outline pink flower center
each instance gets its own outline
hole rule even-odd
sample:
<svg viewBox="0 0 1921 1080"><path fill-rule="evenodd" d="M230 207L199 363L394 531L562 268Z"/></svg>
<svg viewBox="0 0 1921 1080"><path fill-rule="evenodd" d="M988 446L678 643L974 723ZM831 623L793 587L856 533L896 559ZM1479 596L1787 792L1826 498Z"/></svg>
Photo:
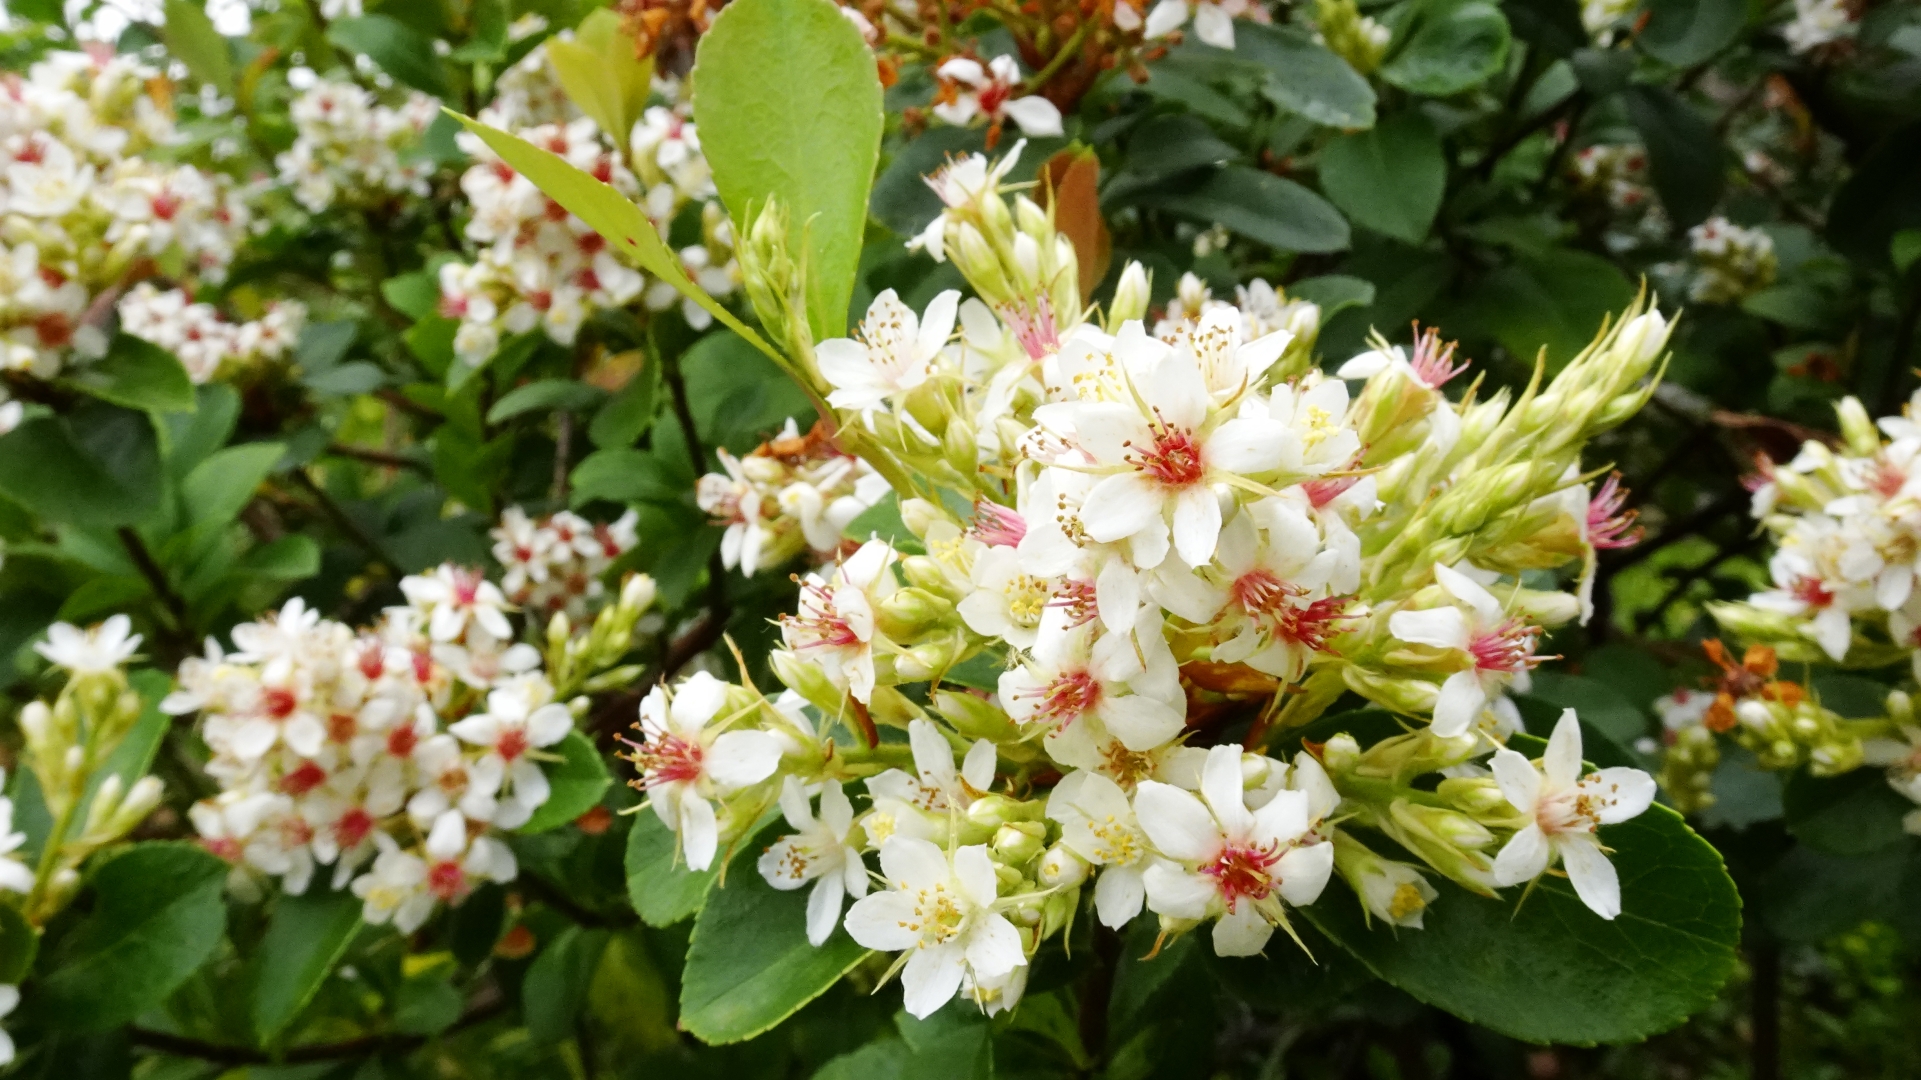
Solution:
<svg viewBox="0 0 1921 1080"><path fill-rule="evenodd" d="M643 744L633 744L636 750L633 760L643 773L643 787L650 788L664 783L697 781L703 773L703 750L699 743L673 735L659 735L649 739Z"/></svg>
<svg viewBox="0 0 1921 1080"><path fill-rule="evenodd" d="M386 744L388 753L395 757L405 758L411 755L419 742L419 736L412 726L401 726L388 733Z"/></svg>
<svg viewBox="0 0 1921 1080"><path fill-rule="evenodd" d="M456 570L453 575L453 602L458 607L471 607L476 601L479 589L484 582L484 577L475 571L467 570Z"/></svg>
<svg viewBox="0 0 1921 1080"><path fill-rule="evenodd" d="M798 613L782 618L797 630L802 639L796 648L836 648L859 647L861 638L838 612L832 593L826 587L816 584L807 584L803 586Z"/></svg>
<svg viewBox="0 0 1921 1080"><path fill-rule="evenodd" d="M282 778L279 785L282 792L295 797L307 794L325 782L327 774L320 766L311 761L306 761L299 767Z"/></svg>
<svg viewBox="0 0 1921 1080"><path fill-rule="evenodd" d="M983 500L975 503L975 517L971 527L973 535L989 546L1017 546L1026 534L1026 523L1019 513L1009 508Z"/></svg>
<svg viewBox="0 0 1921 1080"><path fill-rule="evenodd" d="M1431 328L1416 343L1413 357L1410 364L1417 380L1430 389L1437 389L1468 368L1465 360L1456 366L1452 361L1457 342L1449 342L1444 346L1440 343L1438 331Z"/></svg>
<svg viewBox="0 0 1921 1080"><path fill-rule="evenodd" d="M359 807L353 807L344 813L334 825L333 830L338 844L344 848L350 848L357 845L369 835L375 823L371 815L365 810Z"/></svg>
<svg viewBox="0 0 1921 1080"><path fill-rule="evenodd" d="M1240 900L1259 901L1270 895L1276 879L1271 869L1279 859L1279 852L1274 848L1251 845L1229 844L1210 862L1201 867L1201 872L1213 878L1230 912L1235 912Z"/></svg>
<svg viewBox="0 0 1921 1080"><path fill-rule="evenodd" d="M1484 670L1512 672L1536 666L1544 658L1533 655L1532 650L1538 635L1539 629L1517 618L1507 620L1491 632L1473 637L1467 649L1474 658L1477 668Z"/></svg>
<svg viewBox="0 0 1921 1080"><path fill-rule="evenodd" d="M1098 616L1098 604L1096 586L1093 581L1080 579L1066 579L1048 603L1049 607L1062 608L1067 614L1068 628L1075 628L1090 622Z"/></svg>
<svg viewBox="0 0 1921 1080"><path fill-rule="evenodd" d="M1133 463L1140 470L1167 487L1182 488L1201 482L1205 473L1201 449L1189 431L1177 428L1158 428L1151 450L1137 453Z"/></svg>
<svg viewBox="0 0 1921 1080"><path fill-rule="evenodd" d="M1038 698L1040 703L1031 721L1051 724L1057 728L1064 728L1080 717L1096 708L1102 699L1103 689L1099 681L1085 670L1064 673L1044 687L1028 692L1028 696Z"/></svg>
<svg viewBox="0 0 1921 1080"><path fill-rule="evenodd" d="M435 896L450 903L460 898L465 893L466 877L464 871L456 861L441 861L433 864L429 869L427 883L429 891Z"/></svg>
<svg viewBox="0 0 1921 1080"><path fill-rule="evenodd" d="M1821 609L1829 606L1835 601L1835 594L1817 577L1800 577L1794 583L1790 591L1794 597L1812 608Z"/></svg>
<svg viewBox="0 0 1921 1080"><path fill-rule="evenodd" d="M1869 487L1877 494L1884 498L1892 498L1900 494L1907 482L1906 472L1886 460L1877 461L1868 479Z"/></svg>
<svg viewBox="0 0 1921 1080"><path fill-rule="evenodd" d="M502 732L496 743L496 752L506 761L511 763L527 752L532 744L524 730L517 728L510 728Z"/></svg>

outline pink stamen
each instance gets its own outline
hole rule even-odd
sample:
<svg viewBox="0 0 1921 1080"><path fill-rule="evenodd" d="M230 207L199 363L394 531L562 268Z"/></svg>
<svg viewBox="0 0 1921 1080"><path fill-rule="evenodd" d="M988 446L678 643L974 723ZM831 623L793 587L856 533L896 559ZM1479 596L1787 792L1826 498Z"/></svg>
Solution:
<svg viewBox="0 0 1921 1080"><path fill-rule="evenodd" d="M1026 697L1039 698L1041 703L1031 722L1048 723L1059 729L1063 729L1081 716L1095 709L1102 699L1103 688L1098 680L1085 670L1064 673L1047 686L1025 693Z"/></svg>
<svg viewBox="0 0 1921 1080"><path fill-rule="evenodd" d="M1257 902L1267 897L1275 885L1275 876L1270 870L1280 857L1278 850L1273 847L1229 844L1212 861L1200 868L1202 873L1214 878L1229 912L1235 912L1240 901L1244 899Z"/></svg>
<svg viewBox="0 0 1921 1080"><path fill-rule="evenodd" d="M631 759L642 773L642 788L649 789L667 783L697 781L703 774L703 749L698 742L667 734L653 734L643 744L622 739L635 750Z"/></svg>
<svg viewBox="0 0 1921 1080"><path fill-rule="evenodd" d="M1092 581L1077 579L1067 579L1046 605L1063 609L1067 612L1068 628L1080 627L1098 617L1098 603L1096 585Z"/></svg>
<svg viewBox="0 0 1921 1080"><path fill-rule="evenodd" d="M1587 526L1590 543L1597 549L1621 549L1635 546L1642 538L1645 530L1635 524L1639 510L1623 510L1628 492L1619 482L1620 473L1612 473L1590 499L1587 518Z"/></svg>
<svg viewBox="0 0 1921 1080"><path fill-rule="evenodd" d="M1135 467L1166 487L1183 488L1201 482L1205 474L1201 448L1194 439L1192 433L1184 429L1159 427L1156 432L1154 444L1150 450L1136 453L1132 461Z"/></svg>
<svg viewBox="0 0 1921 1080"><path fill-rule="evenodd" d="M1458 343L1450 342L1442 347L1437 329L1430 328L1416 340L1411 366L1417 380L1430 389L1437 389L1466 369L1468 364L1465 360L1457 365L1452 363L1453 355Z"/></svg>
<svg viewBox="0 0 1921 1080"><path fill-rule="evenodd" d="M1467 647L1480 670L1512 672L1534 667L1548 657L1531 654L1540 629L1517 618L1511 618L1491 632L1475 637Z"/></svg>
<svg viewBox="0 0 1921 1080"><path fill-rule="evenodd" d="M975 517L969 531L978 539L990 546L1017 546L1025 536L1027 528L1025 521L1017 511L982 499L975 504Z"/></svg>
<svg viewBox="0 0 1921 1080"><path fill-rule="evenodd" d="M1039 359L1058 350L1060 344L1058 330L1048 297L1042 296L1036 300L1034 310L1002 309L1002 316L1012 330L1017 340L1030 359Z"/></svg>

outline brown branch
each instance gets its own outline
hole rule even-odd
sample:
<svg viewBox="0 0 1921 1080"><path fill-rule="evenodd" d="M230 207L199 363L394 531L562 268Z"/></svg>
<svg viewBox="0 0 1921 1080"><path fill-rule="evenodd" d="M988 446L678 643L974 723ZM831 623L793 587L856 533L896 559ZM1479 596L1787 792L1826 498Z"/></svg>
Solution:
<svg viewBox="0 0 1921 1080"><path fill-rule="evenodd" d="M396 580L404 575L404 571L384 550L374 538L365 532L325 490L315 481L305 468L294 468L289 474L296 485L302 488L313 500L318 510L346 537L362 549L378 564L387 570Z"/></svg>
<svg viewBox="0 0 1921 1080"><path fill-rule="evenodd" d="M185 655L192 652L192 626L186 602L173 587L164 569L154 558L137 531L130 526L121 526L115 532L132 562L146 581L173 624L166 635L171 652Z"/></svg>
<svg viewBox="0 0 1921 1080"><path fill-rule="evenodd" d="M330 443L325 452L330 455L388 468L407 469L431 476L432 469L428 464L418 459L390 452L340 443Z"/></svg>
<svg viewBox="0 0 1921 1080"><path fill-rule="evenodd" d="M437 420L443 419L443 415L438 411L414 401L394 389L382 389L375 391L375 396L392 407L418 417Z"/></svg>

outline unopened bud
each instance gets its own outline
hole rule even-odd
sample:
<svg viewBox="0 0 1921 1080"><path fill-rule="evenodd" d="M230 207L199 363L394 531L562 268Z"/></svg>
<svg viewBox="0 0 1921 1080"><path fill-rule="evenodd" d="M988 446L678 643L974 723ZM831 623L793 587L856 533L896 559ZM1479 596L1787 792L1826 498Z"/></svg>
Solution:
<svg viewBox="0 0 1921 1080"><path fill-rule="evenodd" d="M651 607L657 597L657 583L649 574L630 574L623 580L619 604L637 616Z"/></svg>
<svg viewBox="0 0 1921 1080"><path fill-rule="evenodd" d="M769 660L776 676L782 683L828 715L837 715L842 707L846 695L841 688L835 686L818 664L807 661L795 653L785 650L776 650L770 654Z"/></svg>
<svg viewBox="0 0 1921 1080"><path fill-rule="evenodd" d="M992 845L993 853L1013 865L1023 865L1037 857L1045 848L1046 825L1040 822L1011 822L1000 827L995 834Z"/></svg>
<svg viewBox="0 0 1921 1080"><path fill-rule="evenodd" d="M903 523L914 536L925 539L930 529L938 522L956 524L951 516L936 504L928 500L919 498L909 498L899 502L899 510Z"/></svg>
<svg viewBox="0 0 1921 1080"><path fill-rule="evenodd" d="M1145 268L1137 261L1130 260L1125 266L1119 278L1107 315L1107 331L1116 334L1124 323L1145 318L1151 300L1151 283Z"/></svg>
<svg viewBox="0 0 1921 1080"><path fill-rule="evenodd" d="M1046 850L1037 872L1037 880L1043 885L1052 888L1073 888L1084 882L1090 874L1089 864L1063 844L1057 843Z"/></svg>
<svg viewBox="0 0 1921 1080"><path fill-rule="evenodd" d="M1443 779L1437 787L1437 794L1459 809L1479 819L1484 819L1491 815L1504 817L1512 814L1515 810L1493 777L1453 777Z"/></svg>
<svg viewBox="0 0 1921 1080"><path fill-rule="evenodd" d="M1046 212L1024 194L1016 196L1014 206L1014 216L1017 227L1024 233L1038 239L1047 238L1054 230Z"/></svg>
<svg viewBox="0 0 1921 1080"><path fill-rule="evenodd" d="M929 680L951 668L963 646L958 634L917 645L893 656L895 677L902 682L917 682Z"/></svg>
<svg viewBox="0 0 1921 1080"><path fill-rule="evenodd" d="M1850 454L1866 457L1876 455L1881 448L1881 440L1877 428L1860 401L1852 396L1846 396L1835 406L1841 434Z"/></svg>
<svg viewBox="0 0 1921 1080"><path fill-rule="evenodd" d="M1017 727L1008 716L989 699L971 694L941 689L932 695L932 708L962 735L974 739L985 738L998 743L1011 742L1018 737Z"/></svg>
<svg viewBox="0 0 1921 1080"><path fill-rule="evenodd" d="M997 828L1013 822L1038 824L1044 813L1045 804L1037 800L1022 801L1003 795L991 794L975 800L968 806L965 816L970 823L989 828Z"/></svg>
<svg viewBox="0 0 1921 1080"><path fill-rule="evenodd" d="M1670 324L1658 310L1651 310L1630 320L1621 328L1615 344L1615 353L1633 367L1644 368L1652 364L1665 348L1671 329Z"/></svg>
<svg viewBox="0 0 1921 1080"><path fill-rule="evenodd" d="M883 633L898 641L913 640L924 635L928 629L948 618L954 611L953 603L924 589L910 587L896 591L876 606L876 620Z"/></svg>

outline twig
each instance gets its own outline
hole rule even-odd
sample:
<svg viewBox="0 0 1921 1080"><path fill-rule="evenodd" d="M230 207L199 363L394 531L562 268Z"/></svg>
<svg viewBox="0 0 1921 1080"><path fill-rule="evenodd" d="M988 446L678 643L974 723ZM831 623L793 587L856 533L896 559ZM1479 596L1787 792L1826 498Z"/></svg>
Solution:
<svg viewBox="0 0 1921 1080"><path fill-rule="evenodd" d="M384 550L374 538L367 534L323 488L310 475L305 468L294 468L290 473L292 480L312 497L321 513L346 537L362 549L378 564L387 570L396 580L404 575L404 571Z"/></svg>
<svg viewBox="0 0 1921 1080"><path fill-rule="evenodd" d="M516 886L534 898L561 913L577 924L591 928L618 929L635 925L639 918L631 911L622 911L609 914L596 911L579 903L558 886L536 875L523 872L515 882Z"/></svg>
<svg viewBox="0 0 1921 1080"><path fill-rule="evenodd" d="M417 471L425 475L431 475L432 471L430 465L418 459L390 452L338 443L330 443L326 450L326 454L384 467Z"/></svg>
<svg viewBox="0 0 1921 1080"><path fill-rule="evenodd" d="M394 389L382 389L375 392L375 396L384 402L399 410L421 418L439 420L444 416L438 411L414 401Z"/></svg>
<svg viewBox="0 0 1921 1080"><path fill-rule="evenodd" d="M185 651L190 653L192 626L186 602L174 589L164 570L154 558L137 531L130 526L121 526L115 532L135 566L146 580L174 625L169 635L176 647L182 642L188 643Z"/></svg>
<svg viewBox="0 0 1921 1080"><path fill-rule="evenodd" d="M568 495L568 488L571 447L574 431L574 417L571 412L561 411L556 416L555 451L551 489L551 499L557 505L565 505Z"/></svg>
<svg viewBox="0 0 1921 1080"><path fill-rule="evenodd" d="M134 1026L129 1031L130 1041L135 1045L178 1057L194 1058L219 1064L238 1065L295 1064L358 1059L381 1055L406 1053L426 1044L433 1036L378 1034L338 1042L295 1046L276 1053L252 1047L212 1042ZM451 1033L486 1021L505 1012L508 1003L495 992L485 1002L471 1008L441 1034Z"/></svg>

